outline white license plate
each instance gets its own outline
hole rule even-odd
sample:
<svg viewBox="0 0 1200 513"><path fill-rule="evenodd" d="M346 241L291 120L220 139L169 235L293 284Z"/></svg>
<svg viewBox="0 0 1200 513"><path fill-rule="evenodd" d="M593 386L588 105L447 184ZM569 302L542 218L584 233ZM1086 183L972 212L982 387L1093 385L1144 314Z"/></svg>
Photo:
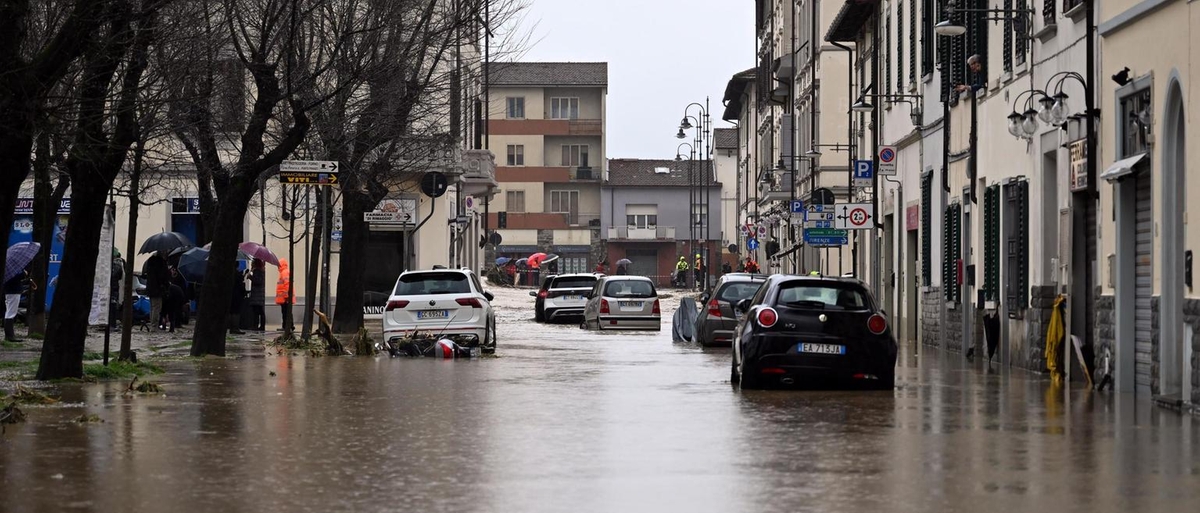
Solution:
<svg viewBox="0 0 1200 513"><path fill-rule="evenodd" d="M583 296L570 295L566 295L568 296L563 296L560 298L564 301L578 301L583 300Z"/></svg>
<svg viewBox="0 0 1200 513"><path fill-rule="evenodd" d="M639 301L619 301L618 303L621 308L635 308L639 309L643 308L643 302Z"/></svg>
<svg viewBox="0 0 1200 513"><path fill-rule="evenodd" d="M844 345L809 343L800 343L797 347L797 352L804 353L834 355L842 355L846 354L846 348Z"/></svg>
<svg viewBox="0 0 1200 513"><path fill-rule="evenodd" d="M422 310L417 312L417 319L445 319L449 317L449 310Z"/></svg>

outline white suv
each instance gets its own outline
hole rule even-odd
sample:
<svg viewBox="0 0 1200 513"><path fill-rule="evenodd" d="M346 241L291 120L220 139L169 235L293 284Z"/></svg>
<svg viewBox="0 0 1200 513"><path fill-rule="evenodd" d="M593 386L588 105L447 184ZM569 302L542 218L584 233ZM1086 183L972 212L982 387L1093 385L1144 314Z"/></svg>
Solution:
<svg viewBox="0 0 1200 513"><path fill-rule="evenodd" d="M490 302L494 299L491 293L484 291L476 275L470 270L435 269L427 271L409 271L401 274L387 303L383 316L383 339L390 342L415 332L420 332L438 338L448 338L463 346L480 348L483 353L494 353L496 345L495 315Z"/></svg>

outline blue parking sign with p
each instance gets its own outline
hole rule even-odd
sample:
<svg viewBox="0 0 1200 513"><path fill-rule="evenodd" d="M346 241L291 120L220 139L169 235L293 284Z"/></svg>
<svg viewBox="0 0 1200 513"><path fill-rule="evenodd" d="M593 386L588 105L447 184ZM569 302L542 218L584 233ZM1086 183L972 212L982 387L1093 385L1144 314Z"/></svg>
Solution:
<svg viewBox="0 0 1200 513"><path fill-rule="evenodd" d="M804 212L804 208L802 200L792 200L790 203L790 209L791 213L800 213Z"/></svg>
<svg viewBox="0 0 1200 513"><path fill-rule="evenodd" d="M873 179L873 162L869 160L856 160L854 168L854 179Z"/></svg>

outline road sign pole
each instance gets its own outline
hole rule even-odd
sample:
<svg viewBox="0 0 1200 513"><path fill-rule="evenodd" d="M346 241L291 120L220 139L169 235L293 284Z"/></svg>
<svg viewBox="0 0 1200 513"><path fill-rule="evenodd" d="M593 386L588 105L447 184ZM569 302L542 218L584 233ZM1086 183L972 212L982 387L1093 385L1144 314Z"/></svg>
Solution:
<svg viewBox="0 0 1200 513"><path fill-rule="evenodd" d="M326 187L321 189L323 193L322 200L322 235L323 240L322 273L321 279L322 287L320 302L321 310L328 315L330 312L330 264L331 226L330 211L331 207L330 192L330 188Z"/></svg>

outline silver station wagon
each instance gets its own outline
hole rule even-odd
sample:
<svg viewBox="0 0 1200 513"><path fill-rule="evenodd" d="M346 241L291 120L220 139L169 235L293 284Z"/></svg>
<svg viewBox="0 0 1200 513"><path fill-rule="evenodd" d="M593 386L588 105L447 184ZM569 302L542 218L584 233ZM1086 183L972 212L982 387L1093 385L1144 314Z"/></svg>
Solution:
<svg viewBox="0 0 1200 513"><path fill-rule="evenodd" d="M659 331L661 327L661 318L660 305L653 282L648 277L621 275L602 277L596 284L590 293L584 313L584 320L580 327L584 329L611 330L615 329L630 330L648 330Z"/></svg>

